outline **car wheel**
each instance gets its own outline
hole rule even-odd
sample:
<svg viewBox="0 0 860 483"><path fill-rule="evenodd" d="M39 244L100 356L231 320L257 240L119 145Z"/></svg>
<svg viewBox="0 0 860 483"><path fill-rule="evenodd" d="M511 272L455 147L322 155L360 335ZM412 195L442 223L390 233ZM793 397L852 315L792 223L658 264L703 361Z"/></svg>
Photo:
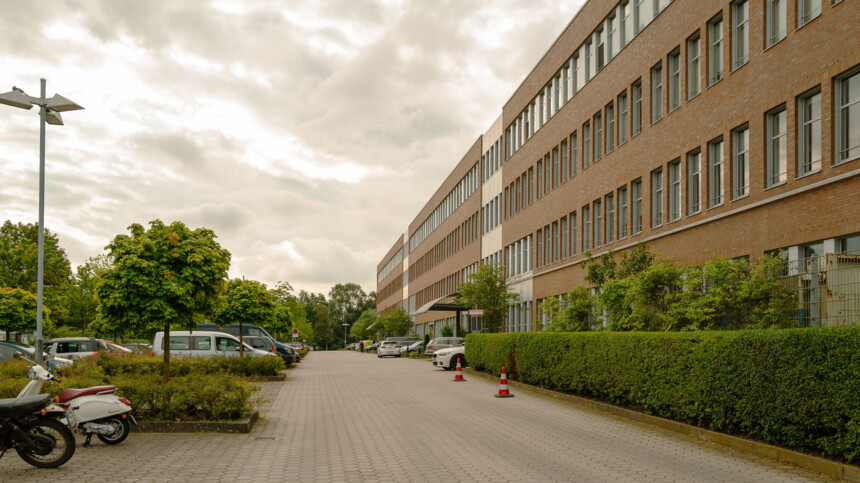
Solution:
<svg viewBox="0 0 860 483"><path fill-rule="evenodd" d="M383 357L379 354L377 354L378 359L379 358L381 358Z"/></svg>
<svg viewBox="0 0 860 483"><path fill-rule="evenodd" d="M465 361L463 357L459 355L455 355L451 360L450 365L450 370L454 370L456 368L458 361L460 362L461 366L465 366Z"/></svg>

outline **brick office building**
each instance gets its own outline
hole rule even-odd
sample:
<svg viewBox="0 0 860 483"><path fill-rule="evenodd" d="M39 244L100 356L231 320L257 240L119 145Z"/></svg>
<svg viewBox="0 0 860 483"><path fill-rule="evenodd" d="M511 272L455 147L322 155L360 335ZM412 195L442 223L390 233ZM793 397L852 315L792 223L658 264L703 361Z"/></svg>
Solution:
<svg viewBox="0 0 860 483"><path fill-rule="evenodd" d="M522 303L509 312L508 331L533 330L539 301L583 285L583 253L622 252L642 243L658 255L686 264L706 261L713 256L756 258L769 251L783 248L796 273L811 270L805 260L860 251L860 10L857 0L588 0L503 107L501 117L477 141L378 266L378 311L401 305L415 315L416 332L437 334L457 313L429 310L443 307L462 280L483 261L492 259L507 267L509 283L521 294ZM839 306L841 311L860 311L860 261L842 255L827 262L851 264L853 281L841 296L859 307ZM478 185L462 189L458 184L474 171ZM821 276L810 281L818 291Z"/></svg>

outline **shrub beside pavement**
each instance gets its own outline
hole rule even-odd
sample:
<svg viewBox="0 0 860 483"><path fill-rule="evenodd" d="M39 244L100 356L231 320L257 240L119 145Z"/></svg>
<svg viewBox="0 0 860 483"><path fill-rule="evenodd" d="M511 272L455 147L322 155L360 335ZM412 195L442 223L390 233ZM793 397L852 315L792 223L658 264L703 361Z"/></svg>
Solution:
<svg viewBox="0 0 860 483"><path fill-rule="evenodd" d="M118 389L117 394L130 400L136 417L142 421L173 421L180 420L213 421L236 420L248 416L259 402L259 387L251 383L254 379L276 375L285 368L282 359L277 357L254 358L250 357L173 358L170 365L171 379L167 385L162 384L162 358L139 355L120 355L101 353L94 356L77 360L75 364L61 370L58 375L62 382L45 384L42 391L56 396L66 388L83 388L100 385L115 385ZM28 363L21 361L8 361L0 364L0 398L13 398L28 382L27 373Z"/></svg>
<svg viewBox="0 0 860 483"><path fill-rule="evenodd" d="M860 461L860 327L662 333L633 332L469 334L466 346L466 358L474 369L497 373L505 366L509 378L545 388L572 393L638 409L647 413L731 434L742 435L770 443L839 459L849 463Z"/></svg>

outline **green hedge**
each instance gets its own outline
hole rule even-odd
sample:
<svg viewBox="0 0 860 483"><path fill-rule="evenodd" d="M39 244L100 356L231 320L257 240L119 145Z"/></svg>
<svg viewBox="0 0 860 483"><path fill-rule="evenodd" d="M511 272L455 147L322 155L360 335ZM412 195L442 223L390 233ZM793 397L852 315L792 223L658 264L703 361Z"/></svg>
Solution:
<svg viewBox="0 0 860 483"><path fill-rule="evenodd" d="M504 365L510 379L641 409L645 412L732 434L739 434L775 444L821 454L851 462L860 461L860 327L843 328L663 333L635 332L472 334L467 337L466 358L472 368L498 374Z"/></svg>
<svg viewBox="0 0 860 483"><path fill-rule="evenodd" d="M56 395L68 388L81 388L110 384L118 387L117 394L130 400L136 417L141 420L236 420L249 414L259 402L255 394L260 388L248 382L255 377L275 375L284 367L282 359L274 357L254 358L177 358L170 361L171 379L167 385L162 384L162 359L156 356L101 354L77 360L75 364L60 371L61 383L44 384L43 392ZM27 371L29 364L23 361L0 362L0 398L14 398L28 382Z"/></svg>

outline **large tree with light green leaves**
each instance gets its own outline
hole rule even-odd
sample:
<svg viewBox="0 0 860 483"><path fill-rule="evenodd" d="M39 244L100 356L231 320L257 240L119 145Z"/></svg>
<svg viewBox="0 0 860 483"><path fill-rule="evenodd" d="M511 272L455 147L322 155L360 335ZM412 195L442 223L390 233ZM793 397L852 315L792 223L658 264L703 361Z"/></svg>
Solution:
<svg viewBox="0 0 860 483"><path fill-rule="evenodd" d="M37 298L35 294L19 288L0 288L0 330L5 331L7 340L9 339L10 331L16 333L16 340L20 340L20 333L36 330L36 318ZM50 310L46 308L43 315L43 327L48 330L51 326L50 315Z"/></svg>
<svg viewBox="0 0 860 483"><path fill-rule="evenodd" d="M512 292L506 281L503 266L493 263L482 264L476 272L469 275L469 280L461 284L455 298L458 303L472 309L480 309L484 311L482 322L484 332L498 332L503 326L504 318L509 306L519 301L518 293Z"/></svg>
<svg viewBox="0 0 860 483"><path fill-rule="evenodd" d="M117 235L106 248L113 260L112 268L102 274L102 280L97 289L100 305L100 315L103 327L122 332L142 332L150 330L164 330L164 341L169 341L170 329L192 330L218 307L220 294L224 292L231 255L217 243L215 233L207 228L190 229L178 220L167 226L160 220L151 221L149 230L137 223L129 227L130 235ZM169 378L169 343L164 344L163 374L165 384Z"/></svg>

